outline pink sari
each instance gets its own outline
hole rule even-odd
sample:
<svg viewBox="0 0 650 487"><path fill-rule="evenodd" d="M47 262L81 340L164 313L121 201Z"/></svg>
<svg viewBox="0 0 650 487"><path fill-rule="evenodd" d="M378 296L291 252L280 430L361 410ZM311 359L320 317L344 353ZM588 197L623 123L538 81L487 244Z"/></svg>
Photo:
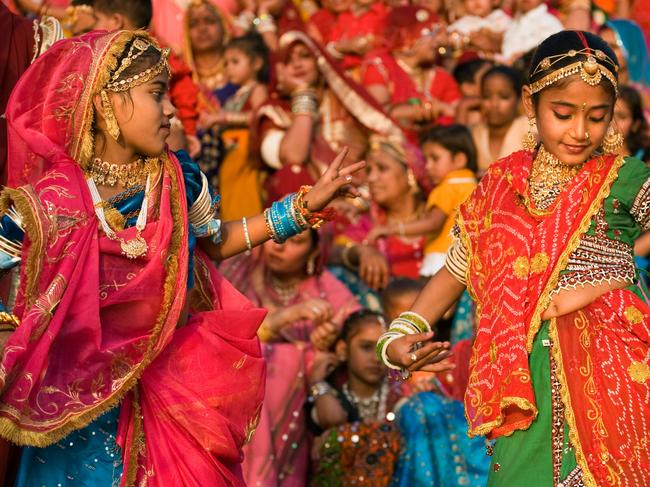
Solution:
<svg viewBox="0 0 650 487"><path fill-rule="evenodd" d="M21 445L46 446L85 426L116 404L121 404L118 441L122 449L124 469L121 486L147 481L148 485L244 485L241 475L242 447L255 426L263 393L264 366L255 332L265 314L227 284L205 258L197 255L197 285L189 296L186 290L188 263L188 227L184 182L180 166L173 153L164 154L157 219L150 218L142 233L150 248L144 257L132 260L122 256L119 243L101 234L81 167L93 154L89 128L94 117L92 99L106 81L110 67L134 34L93 32L82 37L58 42L28 70L13 92L7 111L10 140L9 182L18 189L5 189L0 196L0 210L13 204L22 217L26 234L21 265L21 283L15 311L22 323L9 338L0 363L0 434ZM184 327L176 329L189 299L191 316ZM117 234L128 241L136 235L133 226Z"/></svg>

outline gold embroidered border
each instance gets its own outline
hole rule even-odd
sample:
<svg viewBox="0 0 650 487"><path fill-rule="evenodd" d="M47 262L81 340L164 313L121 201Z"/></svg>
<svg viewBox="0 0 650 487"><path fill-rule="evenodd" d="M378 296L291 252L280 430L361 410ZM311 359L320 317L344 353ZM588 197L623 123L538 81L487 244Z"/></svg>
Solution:
<svg viewBox="0 0 650 487"><path fill-rule="evenodd" d="M618 156L614 161L597 195L591 203L588 209L578 227L567 243L550 275L545 287L538 301L529 326L527 341L527 349L529 354L532 350L533 342L542 322L541 317L543 313L548 307L551 301L551 292L556 288L560 273L566 266L570 256L580 244L580 238L588 229L594 216L601 206L603 201L608 197L612 184L618 175L618 171L624 162L624 156Z"/></svg>
<svg viewBox="0 0 650 487"><path fill-rule="evenodd" d="M574 448L577 463L581 467L583 476L582 481L586 487L598 487L593 475L590 470L579 439L575 417L571 403L570 394L568 388L568 383L565 375L560 342L557 330L557 325L556 318L550 318L549 333L553 345L551 348L552 355L558 367L558 372L557 377L561 385L560 392L565 409L565 418L568 424L570 442Z"/></svg>
<svg viewBox="0 0 650 487"><path fill-rule="evenodd" d="M170 176L171 188L170 203L172 215L173 229L166 262L167 275L164 282L161 309L153 328L147 350L139 364L132 371L130 377L126 378L118 388L106 399L97 405L84 410L77 414L71 414L64 423L48 431L38 431L28 430L23 428L7 417L0 417L0 435L12 442L21 445L44 447L59 441L73 431L83 428L100 416L117 405L124 395L136 385L139 378L145 369L155 357L155 349L173 301L183 295L175 288L179 269L179 255L183 241L187 241L187 226L184 222L182 204L179 188L179 183L174 165L165 153L162 157L164 166ZM24 218L28 215L20 215Z"/></svg>
<svg viewBox="0 0 650 487"><path fill-rule="evenodd" d="M135 485L136 478L139 465L139 457L141 452L144 447L145 441L142 416L141 408L139 400L139 395L137 385L133 390L132 416L133 418L133 427L131 443L131 449L128 456L129 460L126 472L124 472L125 476L125 486L130 487Z"/></svg>
<svg viewBox="0 0 650 487"><path fill-rule="evenodd" d="M41 211L41 206L31 186L25 186L17 189L5 188L0 195L0 214L4 215L10 206L14 205L22 220L24 229L30 241L28 253L24 261L25 290L24 297L27 306L31 306L36 298L36 287L42 266L42 258L45 254L45 237L47 232L43 225L44 217L39 215Z"/></svg>

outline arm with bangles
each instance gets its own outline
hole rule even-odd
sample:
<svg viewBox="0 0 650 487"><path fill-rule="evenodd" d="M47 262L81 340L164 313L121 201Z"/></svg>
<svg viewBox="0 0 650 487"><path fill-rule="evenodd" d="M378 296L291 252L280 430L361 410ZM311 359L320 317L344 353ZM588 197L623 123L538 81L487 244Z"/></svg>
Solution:
<svg viewBox="0 0 650 487"><path fill-rule="evenodd" d="M295 220L287 220L293 217L289 214L295 207L283 210L281 202L277 202L262 214L236 221L224 222L220 224L220 239L204 238L199 238L199 244L211 259L219 261L248 250L263 243L273 237L277 241L283 241L292 236L283 225L291 225L295 235L299 227L302 231L307 229L306 225L299 226ZM351 175L365 166L365 162L358 162L341 169L341 166L348 151L344 149L334 160L312 188L303 194L298 210L304 213L303 218L309 221L312 216L321 222L319 214L335 197L341 196L354 197L358 196L357 190L350 186L352 179ZM282 217L285 223L278 223L276 217ZM279 235L276 229L283 228L283 233ZM295 193L292 201L298 202ZM193 207L189 211L191 221ZM276 209L279 214L275 214Z"/></svg>
<svg viewBox="0 0 650 487"><path fill-rule="evenodd" d="M414 221L408 222L391 223L386 225L377 226L369 232L368 239L371 243L384 236L397 235L405 237L420 236L428 235L439 231L443 228L444 224L448 217L440 208L434 206L421 218Z"/></svg>

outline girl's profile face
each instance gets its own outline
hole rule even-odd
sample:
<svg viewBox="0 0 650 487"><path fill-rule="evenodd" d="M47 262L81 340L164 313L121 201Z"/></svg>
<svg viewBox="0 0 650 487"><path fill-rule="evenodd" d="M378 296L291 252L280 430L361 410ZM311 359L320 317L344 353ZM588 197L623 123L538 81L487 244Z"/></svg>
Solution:
<svg viewBox="0 0 650 487"><path fill-rule="evenodd" d="M391 202L397 201L405 195L410 193L407 170L402 163L396 160L388 154L382 151L375 150L370 153L367 158L368 162L366 173L371 197L374 202L381 206L385 205Z"/></svg>
<svg viewBox="0 0 650 487"><path fill-rule="evenodd" d="M602 85L590 86L574 75L558 86L553 85L540 91L537 106L534 107L527 86L524 90L524 103L528 117L535 116L539 135L546 149L565 163L575 165L585 162L600 146L605 135L612 116L614 101Z"/></svg>
<svg viewBox="0 0 650 487"><path fill-rule="evenodd" d="M165 142L170 132L170 120L175 115L175 110L168 97L168 75L165 71L148 82L134 87L129 91L130 97L117 93L108 93L120 131L124 145L131 148L137 153L147 157L158 157L165 148Z"/></svg>
<svg viewBox="0 0 650 487"><path fill-rule="evenodd" d="M220 18L214 10L204 3L190 8L188 21L189 31L189 36L193 52L198 53L220 49L223 43L224 35Z"/></svg>
<svg viewBox="0 0 650 487"><path fill-rule="evenodd" d="M241 86L256 79L256 68L259 69L258 63L254 60L246 53L239 49L230 48L224 53L225 63L225 71L228 81L236 85Z"/></svg>
<svg viewBox="0 0 650 487"><path fill-rule="evenodd" d="M384 330L381 324L368 322L361 325L360 329L354 334L347 345L347 355L348 373L354 376L369 385L379 385L385 379L387 368L378 360L375 350L375 346Z"/></svg>
<svg viewBox="0 0 650 487"><path fill-rule="evenodd" d="M488 16L491 12L493 8L493 0L464 0L464 7L467 15L470 15L480 17L484 17Z"/></svg>
<svg viewBox="0 0 650 487"><path fill-rule="evenodd" d="M301 81L310 86L316 85L319 77L319 73L315 57L306 45L301 43L297 43L290 48L286 66L287 74L292 77Z"/></svg>
<svg viewBox="0 0 650 487"><path fill-rule="evenodd" d="M507 77L500 74L493 74L483 80L481 99L481 111L488 126L497 128L509 125L517 116L519 97L512 84Z"/></svg>
<svg viewBox="0 0 650 487"><path fill-rule="evenodd" d="M310 232L304 232L289 239L285 243L280 244L270 240L263 244L263 249L262 256L265 266L276 275L293 275L305 270L307 262L314 252L312 248L312 238Z"/></svg>

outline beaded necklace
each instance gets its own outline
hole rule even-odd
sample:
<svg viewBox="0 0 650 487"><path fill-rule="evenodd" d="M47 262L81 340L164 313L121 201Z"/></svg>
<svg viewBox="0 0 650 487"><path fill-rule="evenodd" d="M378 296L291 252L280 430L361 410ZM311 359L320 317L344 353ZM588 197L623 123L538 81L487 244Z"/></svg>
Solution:
<svg viewBox="0 0 650 487"><path fill-rule="evenodd" d="M388 385L384 382L373 394L373 395L367 398L361 398L355 393L349 389L348 383L345 383L342 387L342 391L348 400L356 407L360 417L363 420L381 420L385 419L386 413L388 390Z"/></svg>
<svg viewBox="0 0 650 487"><path fill-rule="evenodd" d="M549 208L559 195L566 184L573 179L583 166L584 163L576 165L569 165L561 161L556 157L547 151L542 144L533 162L531 172L529 179L530 195L537 209L545 210Z"/></svg>

